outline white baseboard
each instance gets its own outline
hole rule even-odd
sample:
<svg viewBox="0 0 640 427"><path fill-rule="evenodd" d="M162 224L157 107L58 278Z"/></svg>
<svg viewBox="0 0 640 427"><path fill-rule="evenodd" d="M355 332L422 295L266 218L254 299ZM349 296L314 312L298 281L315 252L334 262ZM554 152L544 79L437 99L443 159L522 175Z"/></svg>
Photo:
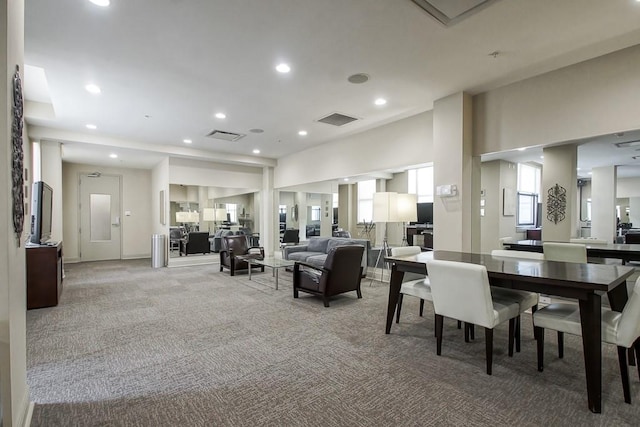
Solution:
<svg viewBox="0 0 640 427"><path fill-rule="evenodd" d="M122 258L123 260L142 259L150 259L152 255L148 254L139 254L137 255L133 255L123 256Z"/></svg>

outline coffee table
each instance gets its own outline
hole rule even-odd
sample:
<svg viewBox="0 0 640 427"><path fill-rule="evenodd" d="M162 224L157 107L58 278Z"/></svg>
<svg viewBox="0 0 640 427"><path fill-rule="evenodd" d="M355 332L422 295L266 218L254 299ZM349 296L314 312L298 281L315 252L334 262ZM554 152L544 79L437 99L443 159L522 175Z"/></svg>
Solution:
<svg viewBox="0 0 640 427"><path fill-rule="evenodd" d="M264 266L272 268L275 279L275 289L278 290L278 271L282 268L289 267L293 267L296 262L279 258L271 257L266 257L261 259L259 258L247 258L245 259L249 265L248 274L250 281L251 279L251 266L254 265Z"/></svg>

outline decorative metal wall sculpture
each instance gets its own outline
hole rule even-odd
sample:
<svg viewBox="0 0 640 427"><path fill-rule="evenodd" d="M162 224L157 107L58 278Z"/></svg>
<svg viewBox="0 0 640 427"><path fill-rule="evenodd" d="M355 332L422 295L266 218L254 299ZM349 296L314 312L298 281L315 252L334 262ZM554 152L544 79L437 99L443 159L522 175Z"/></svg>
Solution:
<svg viewBox="0 0 640 427"><path fill-rule="evenodd" d="M557 184L548 190L547 199L547 219L557 224L559 222L565 219L567 202L566 195L566 189L558 184Z"/></svg>
<svg viewBox="0 0 640 427"><path fill-rule="evenodd" d="M13 207L13 220L14 232L19 246L23 230L24 222L24 186L23 163L24 159L23 148L23 102L21 80L19 70L19 66L16 66L16 70L13 77L13 110L12 133L12 185Z"/></svg>

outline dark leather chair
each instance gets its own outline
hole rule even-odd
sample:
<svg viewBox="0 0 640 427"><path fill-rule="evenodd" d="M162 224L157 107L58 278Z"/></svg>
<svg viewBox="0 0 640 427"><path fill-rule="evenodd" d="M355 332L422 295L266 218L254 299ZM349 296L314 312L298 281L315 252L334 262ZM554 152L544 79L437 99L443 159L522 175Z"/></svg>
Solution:
<svg viewBox="0 0 640 427"><path fill-rule="evenodd" d="M640 243L640 233L635 232L633 233L629 233L625 234L625 243L628 244L636 244Z"/></svg>
<svg viewBox="0 0 640 427"><path fill-rule="evenodd" d="M294 244L294 245L299 243L299 230L297 229L286 229L281 240L281 246L284 246L288 244Z"/></svg>
<svg viewBox="0 0 640 427"><path fill-rule="evenodd" d="M210 253L209 232L190 232L187 236L181 243L181 247L180 256L184 255L195 254L199 253L206 254Z"/></svg>
<svg viewBox="0 0 640 427"><path fill-rule="evenodd" d="M324 307L329 307L329 298L338 294L356 290L358 298L362 298L361 291L361 286L362 267L361 263L364 251L364 247L360 245L347 245L333 248L329 251L322 269L304 262L298 262L294 263L293 294L294 298L298 298L298 292L302 291L323 297Z"/></svg>
<svg viewBox="0 0 640 427"><path fill-rule="evenodd" d="M170 251L176 250L180 253L181 245L181 244L184 238L183 235L183 230L180 228L173 228L173 226L170 230Z"/></svg>
<svg viewBox="0 0 640 427"><path fill-rule="evenodd" d="M223 247L220 252L220 271L222 272L224 268L230 269L230 275L234 277L236 270L248 270L249 265L247 261L236 258L239 256L250 255L259 258L264 258L264 249L261 247L251 247L248 242L247 236L243 235L229 235L224 237L223 238ZM256 266L253 268L260 267L261 271L264 272L264 266Z"/></svg>

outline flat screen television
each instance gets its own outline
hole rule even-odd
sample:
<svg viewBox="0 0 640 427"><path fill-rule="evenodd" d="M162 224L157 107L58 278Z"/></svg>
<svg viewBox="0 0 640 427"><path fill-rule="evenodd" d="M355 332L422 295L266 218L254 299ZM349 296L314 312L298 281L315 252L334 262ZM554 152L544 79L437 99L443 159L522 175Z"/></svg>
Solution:
<svg viewBox="0 0 640 427"><path fill-rule="evenodd" d="M32 191L32 201L31 224L31 229L29 242L35 244L43 244L50 240L52 228L52 207L53 192L52 188L42 181L33 182Z"/></svg>
<svg viewBox="0 0 640 427"><path fill-rule="evenodd" d="M422 203L417 203L417 222L420 224L433 224L433 203L429 202L424 202Z"/></svg>

